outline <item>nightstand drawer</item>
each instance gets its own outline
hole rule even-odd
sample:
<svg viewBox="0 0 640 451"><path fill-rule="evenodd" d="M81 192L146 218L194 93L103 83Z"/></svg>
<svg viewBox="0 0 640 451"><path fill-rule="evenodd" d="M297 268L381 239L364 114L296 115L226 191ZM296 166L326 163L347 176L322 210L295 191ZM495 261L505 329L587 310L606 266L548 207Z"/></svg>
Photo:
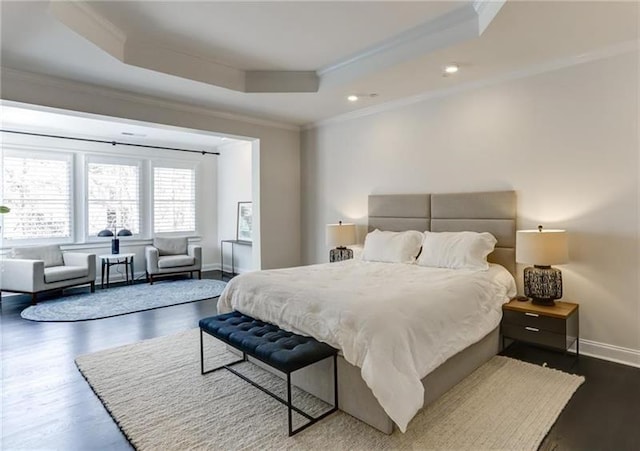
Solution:
<svg viewBox="0 0 640 451"><path fill-rule="evenodd" d="M518 340L565 350L567 349L567 341L564 333L561 334L555 333L531 326L516 325L507 323L502 323L502 334L506 337Z"/></svg>
<svg viewBox="0 0 640 451"><path fill-rule="evenodd" d="M552 332L564 335L566 332L566 323L565 319L546 316L537 313L529 312L521 312L509 310L503 310L503 322L511 325L515 325L535 328L544 331Z"/></svg>

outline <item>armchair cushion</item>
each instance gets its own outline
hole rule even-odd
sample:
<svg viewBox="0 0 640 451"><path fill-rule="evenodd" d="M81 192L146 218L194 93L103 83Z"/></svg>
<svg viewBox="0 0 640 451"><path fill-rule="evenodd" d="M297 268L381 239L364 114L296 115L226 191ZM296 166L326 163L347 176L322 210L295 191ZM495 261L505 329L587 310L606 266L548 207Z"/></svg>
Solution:
<svg viewBox="0 0 640 451"><path fill-rule="evenodd" d="M44 269L44 277L45 283L50 283L62 281L75 279L85 277L89 275L89 266L57 266L55 267L49 267Z"/></svg>
<svg viewBox="0 0 640 451"><path fill-rule="evenodd" d="M182 238L160 238L156 237L153 241L153 246L157 248L159 256L178 255L186 255L188 247L188 240L186 237Z"/></svg>
<svg viewBox="0 0 640 451"><path fill-rule="evenodd" d="M11 257L16 259L37 260L44 261L45 268L65 265L64 264L63 255L59 245L43 245L39 246L14 247L11 252Z"/></svg>
<svg viewBox="0 0 640 451"><path fill-rule="evenodd" d="M158 268L169 268L185 266L190 266L195 264L195 258L187 255L170 255L159 257L158 262Z"/></svg>

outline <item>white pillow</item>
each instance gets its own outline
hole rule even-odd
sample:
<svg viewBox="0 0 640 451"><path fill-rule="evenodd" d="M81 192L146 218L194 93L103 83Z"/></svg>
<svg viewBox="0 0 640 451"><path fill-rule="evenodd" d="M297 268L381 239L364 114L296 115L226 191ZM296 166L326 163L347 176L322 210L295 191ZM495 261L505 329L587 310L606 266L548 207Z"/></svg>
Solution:
<svg viewBox="0 0 640 451"><path fill-rule="evenodd" d="M472 269L485 270L489 268L487 257L494 249L497 240L493 235L487 232L480 233L467 231L463 232L424 232L424 239L421 253L416 264L422 266L461 269Z"/></svg>
<svg viewBox="0 0 640 451"><path fill-rule="evenodd" d="M362 259L366 261L373 261L395 263L413 263L416 257L419 253L424 235L417 231L393 232L376 230L367 234L365 239L363 255Z"/></svg>

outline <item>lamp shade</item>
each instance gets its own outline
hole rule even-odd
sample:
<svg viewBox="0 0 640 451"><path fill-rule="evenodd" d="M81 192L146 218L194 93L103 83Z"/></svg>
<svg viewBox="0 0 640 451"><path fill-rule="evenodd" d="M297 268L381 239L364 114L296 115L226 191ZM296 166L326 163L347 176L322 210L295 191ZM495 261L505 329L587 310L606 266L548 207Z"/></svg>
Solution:
<svg viewBox="0 0 640 451"><path fill-rule="evenodd" d="M349 223L344 223L340 222L339 224L328 224L326 230L326 241L328 246L335 247L341 247L356 243L355 242L355 224Z"/></svg>
<svg viewBox="0 0 640 451"><path fill-rule="evenodd" d="M567 232L563 230L542 229L542 226L537 230L523 230L517 231L516 238L516 262L530 264L540 266L550 266L556 264L568 263L568 245Z"/></svg>

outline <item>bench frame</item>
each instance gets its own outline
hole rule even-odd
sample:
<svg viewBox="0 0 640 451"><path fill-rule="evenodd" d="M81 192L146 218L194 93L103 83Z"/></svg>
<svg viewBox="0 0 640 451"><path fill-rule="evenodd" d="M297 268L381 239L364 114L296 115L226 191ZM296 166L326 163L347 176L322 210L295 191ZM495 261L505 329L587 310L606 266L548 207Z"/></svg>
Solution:
<svg viewBox="0 0 640 451"><path fill-rule="evenodd" d="M200 352L201 374L203 375L225 369L239 377L286 406L288 410L288 435L290 437L305 429L338 410L338 387L337 364L337 352L333 354L334 398L334 404L332 408L317 417L313 417L292 404L292 391L291 374L296 371L308 367L309 365L293 371L283 371L274 367L268 362L257 356L249 353L235 345L200 328ZM233 366L248 361L248 356L256 359L273 368L286 374L287 388L287 398L286 400L256 383L231 367ZM242 353L242 359L237 360L221 366L211 369L205 371L204 364L204 333L227 344ZM293 411L307 418L309 422L294 430L293 427ZM318 363L319 360L310 364Z"/></svg>

